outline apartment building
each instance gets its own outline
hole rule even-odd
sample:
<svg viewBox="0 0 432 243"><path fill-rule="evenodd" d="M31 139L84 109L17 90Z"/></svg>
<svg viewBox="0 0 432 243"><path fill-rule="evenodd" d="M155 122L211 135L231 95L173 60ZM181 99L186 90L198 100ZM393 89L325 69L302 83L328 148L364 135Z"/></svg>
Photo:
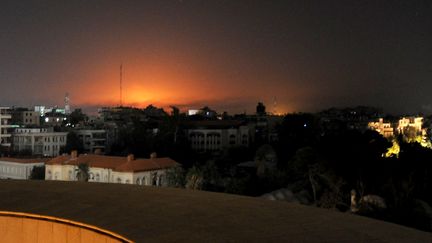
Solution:
<svg viewBox="0 0 432 243"><path fill-rule="evenodd" d="M67 132L54 132L52 128L17 128L13 134L13 150L16 152L21 152L26 151L31 152L32 155L41 155L47 157L51 157L58 156L60 152L61 147L66 146Z"/></svg>
<svg viewBox="0 0 432 243"><path fill-rule="evenodd" d="M0 107L0 145L3 146L10 147L11 145L11 137L10 130L12 127L11 123L10 125L11 116L9 112L9 108L7 107Z"/></svg>

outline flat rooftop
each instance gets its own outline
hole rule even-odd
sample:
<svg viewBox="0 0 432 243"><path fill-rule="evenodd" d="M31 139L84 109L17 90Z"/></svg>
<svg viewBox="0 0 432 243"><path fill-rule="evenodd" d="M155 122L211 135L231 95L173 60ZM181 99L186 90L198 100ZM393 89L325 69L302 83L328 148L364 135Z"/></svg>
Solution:
<svg viewBox="0 0 432 243"><path fill-rule="evenodd" d="M432 234L398 225L354 215L290 203L218 193L187 190L130 185L75 182L0 180L0 211L15 211L59 217L97 226L112 231L137 242L334 242L432 242Z"/></svg>

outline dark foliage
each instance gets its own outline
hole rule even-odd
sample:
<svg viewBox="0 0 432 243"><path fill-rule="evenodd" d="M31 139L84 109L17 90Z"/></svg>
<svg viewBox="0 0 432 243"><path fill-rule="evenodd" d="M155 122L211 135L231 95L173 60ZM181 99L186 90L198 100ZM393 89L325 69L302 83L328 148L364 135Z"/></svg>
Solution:
<svg viewBox="0 0 432 243"><path fill-rule="evenodd" d="M82 142L76 133L72 131L70 131L67 135L67 139L65 147L64 147L60 149L60 153L67 153L69 154L72 153L70 152L75 150L79 152L77 153L81 153L85 150L84 149Z"/></svg>
<svg viewBox="0 0 432 243"><path fill-rule="evenodd" d="M45 166L34 166L31 172L30 179L33 180L45 180Z"/></svg>

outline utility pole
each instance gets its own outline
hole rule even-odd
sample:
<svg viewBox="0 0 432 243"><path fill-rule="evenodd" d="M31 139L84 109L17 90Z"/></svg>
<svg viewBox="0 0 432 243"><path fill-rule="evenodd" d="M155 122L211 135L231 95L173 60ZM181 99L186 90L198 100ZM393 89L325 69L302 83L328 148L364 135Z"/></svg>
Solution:
<svg viewBox="0 0 432 243"><path fill-rule="evenodd" d="M123 72L122 63L120 66L120 106L121 108L123 104L122 103L123 99L122 101L122 80Z"/></svg>

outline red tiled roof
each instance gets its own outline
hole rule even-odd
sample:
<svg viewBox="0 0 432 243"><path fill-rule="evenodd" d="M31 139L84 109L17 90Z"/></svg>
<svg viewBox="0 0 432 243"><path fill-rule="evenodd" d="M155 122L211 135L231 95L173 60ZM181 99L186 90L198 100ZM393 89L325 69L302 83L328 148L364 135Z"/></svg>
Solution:
<svg viewBox="0 0 432 243"><path fill-rule="evenodd" d="M130 161L128 161L126 157L109 156L89 154L79 155L78 158L72 159L70 155L65 155L59 156L47 162L48 165L77 165L83 163L89 164L89 167L106 168L121 172L134 172L154 170L172 167L179 164L173 160L169 158L138 159Z"/></svg>
<svg viewBox="0 0 432 243"><path fill-rule="evenodd" d="M124 172L132 172L147 171L161 169L172 167L177 165L178 163L173 160L169 158L153 158L149 159L140 159L129 161L125 163L122 164L114 169L115 171Z"/></svg>
<svg viewBox="0 0 432 243"><path fill-rule="evenodd" d="M14 158L6 157L2 157L1 156L0 161L10 162L26 164L35 163L43 163L48 161L49 160L44 158L38 159L30 159Z"/></svg>

